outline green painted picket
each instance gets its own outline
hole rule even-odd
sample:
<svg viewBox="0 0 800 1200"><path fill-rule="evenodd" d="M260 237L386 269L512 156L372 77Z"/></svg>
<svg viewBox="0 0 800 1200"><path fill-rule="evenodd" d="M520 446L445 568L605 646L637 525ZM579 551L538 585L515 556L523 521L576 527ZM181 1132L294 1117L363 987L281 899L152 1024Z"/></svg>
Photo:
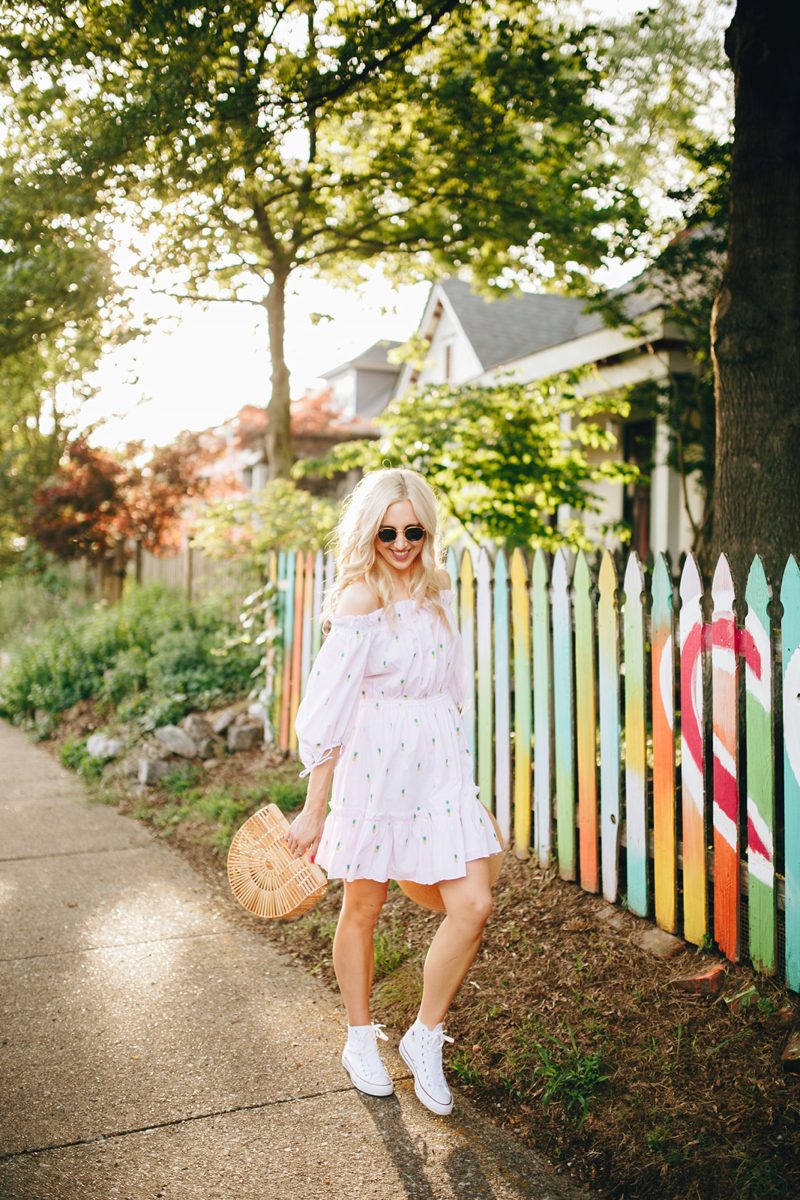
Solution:
<svg viewBox="0 0 800 1200"><path fill-rule="evenodd" d="M734 586L724 555L716 565L712 589L713 621L704 617L704 580L690 555L683 566L677 622L674 583L666 560L660 555L648 580L635 553L627 558L621 591L614 557L605 551L596 576L585 553L577 554L572 580L568 553L558 550L549 569L546 555L483 549L446 556L469 679L465 719L481 800L495 811L501 828L520 857L533 851L542 869L555 860L560 875L615 902L623 891L628 909L698 944L709 935L707 913L715 912L713 935L720 950L734 960L744 949L755 968L768 975L784 971L788 987L800 992L800 566L790 557L781 579L781 631L773 629L770 614L772 592L760 559L754 559L745 588L745 627L737 627ZM334 580L331 555L282 552L270 556L268 575L278 589L277 623L282 635L281 654L266 657L271 726L284 749L292 744L291 719L322 637L320 617L324 592ZM747 903L748 945L740 948L738 929L742 904ZM773 683L773 645L780 632L780 678ZM782 772L775 771L775 746L783 746ZM736 768L742 738L746 779ZM744 699L743 729L738 729L740 699ZM682 812L676 810L679 778Z"/></svg>

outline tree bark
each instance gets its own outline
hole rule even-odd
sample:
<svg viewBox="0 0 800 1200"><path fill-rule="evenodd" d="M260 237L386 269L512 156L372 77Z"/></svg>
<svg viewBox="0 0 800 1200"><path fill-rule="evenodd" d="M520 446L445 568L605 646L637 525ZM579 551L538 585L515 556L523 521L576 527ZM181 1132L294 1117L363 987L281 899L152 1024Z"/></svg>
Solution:
<svg viewBox="0 0 800 1200"><path fill-rule="evenodd" d="M286 286L289 273L273 270L273 279L266 301L271 362L271 395L267 410L266 453L270 479L288 478L293 461L291 443L290 420L290 375L285 359L285 316Z"/></svg>
<svg viewBox="0 0 800 1200"><path fill-rule="evenodd" d="M800 551L800 71L796 53L800 35L800 7L795 0L740 0L724 42L735 76L735 126L731 173L731 205L727 264L711 318L717 416L714 551L727 553L739 590L743 587L753 554L759 553L774 583L779 581L788 553Z"/></svg>

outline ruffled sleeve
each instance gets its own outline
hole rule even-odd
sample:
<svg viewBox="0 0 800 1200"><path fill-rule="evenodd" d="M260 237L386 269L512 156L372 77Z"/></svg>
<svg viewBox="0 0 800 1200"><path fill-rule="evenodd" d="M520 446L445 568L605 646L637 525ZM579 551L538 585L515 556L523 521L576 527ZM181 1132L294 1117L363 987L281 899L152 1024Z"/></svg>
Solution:
<svg viewBox="0 0 800 1200"><path fill-rule="evenodd" d="M452 664L448 681L448 690L459 709L463 711L472 700L472 690L469 685L466 656L462 639L453 609L455 599L453 592L447 592L451 609L449 613L451 633L453 639L452 654Z"/></svg>
<svg viewBox="0 0 800 1200"><path fill-rule="evenodd" d="M317 766L330 760L335 749L346 744L353 730L357 706L360 699L374 625L368 617L333 617L331 628L310 670L305 695L299 707L295 723L300 758L305 768L300 777L305 777Z"/></svg>

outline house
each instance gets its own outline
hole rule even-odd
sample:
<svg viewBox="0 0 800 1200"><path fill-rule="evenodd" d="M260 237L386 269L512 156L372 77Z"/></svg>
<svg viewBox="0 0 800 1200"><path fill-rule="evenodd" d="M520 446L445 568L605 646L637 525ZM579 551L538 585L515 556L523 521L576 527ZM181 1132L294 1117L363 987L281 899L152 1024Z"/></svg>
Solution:
<svg viewBox="0 0 800 1200"><path fill-rule="evenodd" d="M424 367L405 366L399 371L393 395L401 395L411 387L441 384L492 383L504 380L526 383L584 366L591 369L584 391L595 395L646 380L666 381L671 374L693 371L678 329L667 322L656 291L621 292L625 313L636 325L612 329L579 298L546 293L518 293L507 298L488 299L475 292L467 282L454 278L433 285L417 334L429 347ZM668 464L669 435L665 424L645 413L634 413L625 421L614 420L619 455L627 461L649 466L649 480L625 487L609 484L595 488L604 501L604 512L586 521L589 526L624 520L632 528L632 546L642 555L667 551L675 561L692 543L680 475ZM700 509L700 496L689 495L688 502Z"/></svg>
<svg viewBox="0 0 800 1200"><path fill-rule="evenodd" d="M378 415L386 406L394 391L401 368L389 361L389 353L402 343L388 340L380 340L369 347L353 359L322 374L332 392L334 403L343 418L354 420L368 420Z"/></svg>

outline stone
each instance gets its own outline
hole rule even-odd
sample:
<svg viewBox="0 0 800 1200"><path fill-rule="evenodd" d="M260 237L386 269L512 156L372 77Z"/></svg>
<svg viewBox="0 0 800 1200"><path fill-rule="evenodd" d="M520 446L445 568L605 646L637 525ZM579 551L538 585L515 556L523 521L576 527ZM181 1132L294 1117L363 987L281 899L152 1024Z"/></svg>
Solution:
<svg viewBox="0 0 800 1200"><path fill-rule="evenodd" d="M715 964L707 971L690 976L678 978L672 981L671 986L675 990L697 995L715 996L719 994L723 986L727 969L724 963Z"/></svg>
<svg viewBox="0 0 800 1200"><path fill-rule="evenodd" d="M623 932L625 925L625 914L618 908L610 904L603 904L597 912L598 919L610 928L616 932Z"/></svg>
<svg viewBox="0 0 800 1200"><path fill-rule="evenodd" d="M196 740L197 750L198 756L204 760L213 758L216 750L219 744L213 736L209 735L201 737Z"/></svg>
<svg viewBox="0 0 800 1200"><path fill-rule="evenodd" d="M197 747L195 741L182 729L174 725L167 725L154 730L155 736L170 752L186 758L192 758L197 756Z"/></svg>
<svg viewBox="0 0 800 1200"><path fill-rule="evenodd" d="M237 716L245 712L247 707L247 701L242 701L229 706L215 714L211 721L211 726L214 734L221 735L226 732Z"/></svg>
<svg viewBox="0 0 800 1200"><path fill-rule="evenodd" d="M789 1036L785 1044L781 1057L781 1063L784 1071L788 1073L796 1073L800 1072L800 1030L795 1030Z"/></svg>
<svg viewBox="0 0 800 1200"><path fill-rule="evenodd" d="M207 718L199 714L189 714L183 722L183 728L194 741L199 743L201 739L210 737L214 734L211 724Z"/></svg>
<svg viewBox="0 0 800 1200"><path fill-rule="evenodd" d="M206 771L213 771L219 768L223 763L223 759L219 758L211 758L203 761L203 766Z"/></svg>
<svg viewBox="0 0 800 1200"><path fill-rule="evenodd" d="M234 752L252 750L263 744L263 729L261 725L250 723L246 724L233 725L228 729L227 740L228 749Z"/></svg>
<svg viewBox="0 0 800 1200"><path fill-rule="evenodd" d="M139 783L145 786L157 786L174 768L170 763L164 760L146 758L139 759L138 778Z"/></svg>
<svg viewBox="0 0 800 1200"><path fill-rule="evenodd" d="M666 960L671 958L685 949L685 943L679 938L657 927L650 927L639 934L637 941L639 946L656 957Z"/></svg>
<svg viewBox="0 0 800 1200"><path fill-rule="evenodd" d="M102 733L96 733L89 737L86 743L87 753L93 758L106 760L115 758L125 750L125 743L123 739Z"/></svg>

